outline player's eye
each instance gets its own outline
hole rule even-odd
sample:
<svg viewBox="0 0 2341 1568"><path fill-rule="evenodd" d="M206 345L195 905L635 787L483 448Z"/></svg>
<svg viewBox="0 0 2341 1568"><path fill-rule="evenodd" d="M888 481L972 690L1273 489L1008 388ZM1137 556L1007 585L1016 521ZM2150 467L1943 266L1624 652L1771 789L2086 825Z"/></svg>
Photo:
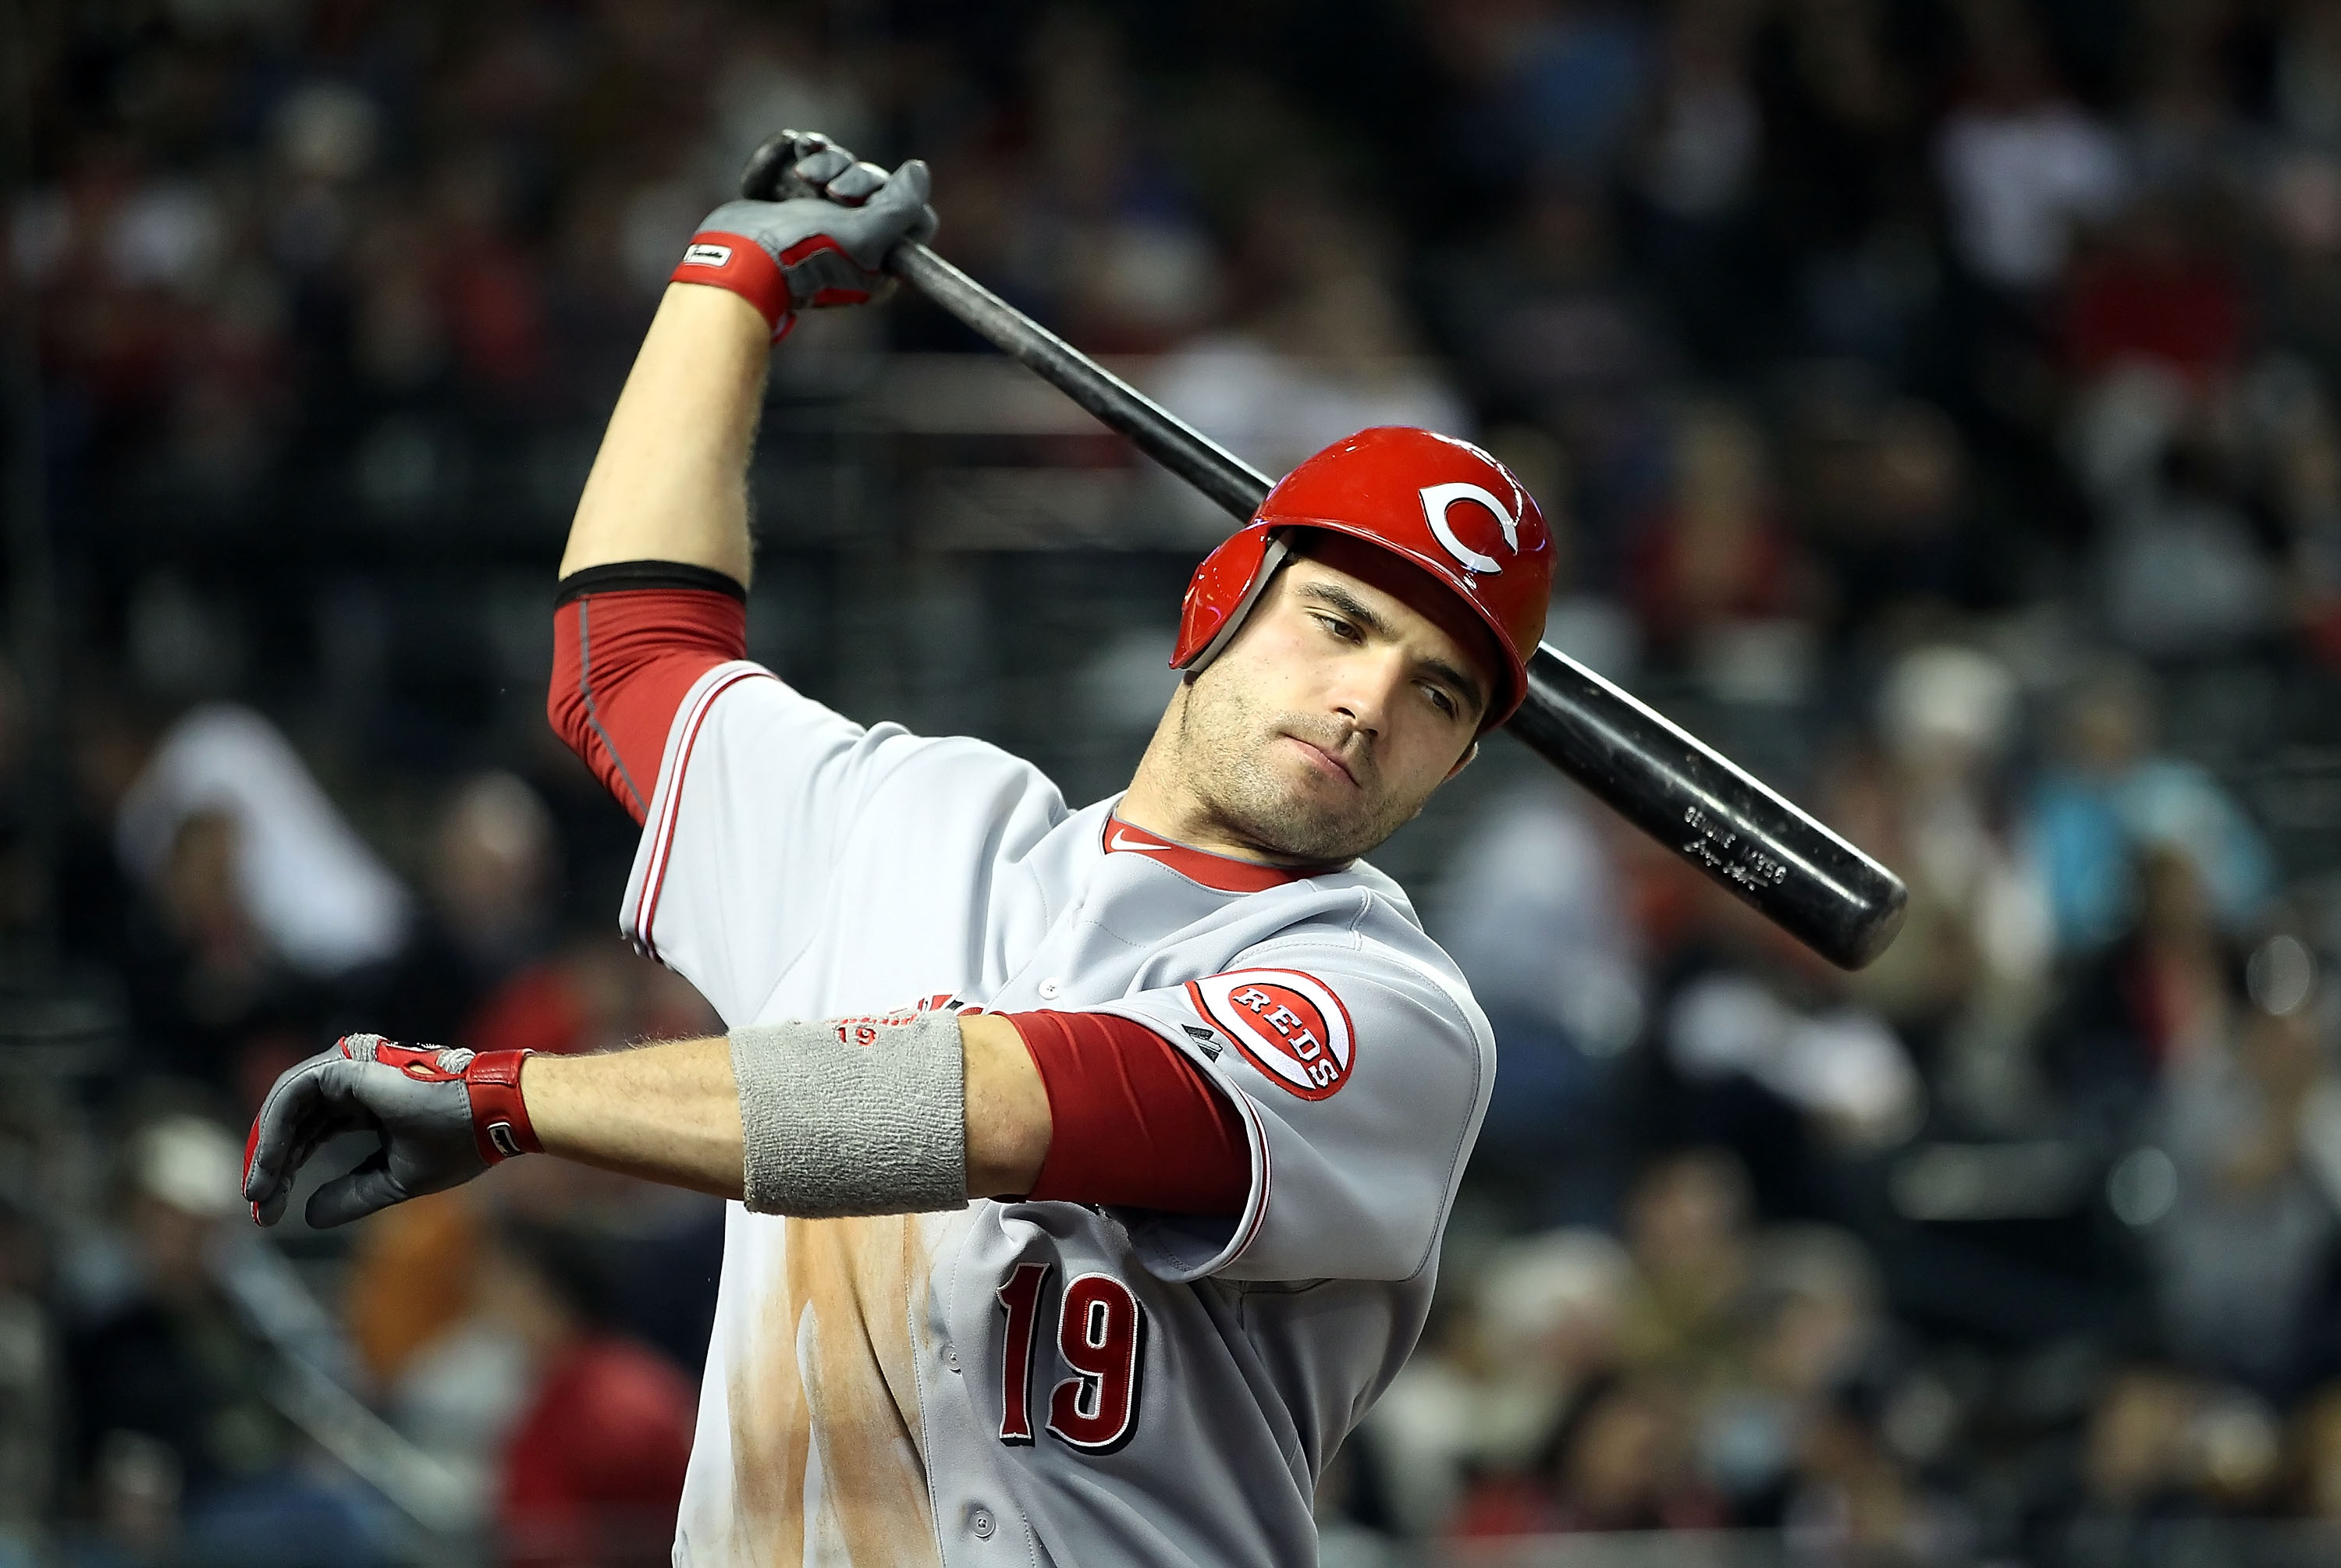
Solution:
<svg viewBox="0 0 2341 1568"><path fill-rule="evenodd" d="M1361 637L1356 628L1337 617L1311 611L1312 618L1334 636L1347 641L1357 642L1361 640Z"/></svg>
<svg viewBox="0 0 2341 1568"><path fill-rule="evenodd" d="M1453 696L1442 689L1434 685L1427 685L1423 688L1432 702L1445 717L1455 717L1460 714L1460 706Z"/></svg>

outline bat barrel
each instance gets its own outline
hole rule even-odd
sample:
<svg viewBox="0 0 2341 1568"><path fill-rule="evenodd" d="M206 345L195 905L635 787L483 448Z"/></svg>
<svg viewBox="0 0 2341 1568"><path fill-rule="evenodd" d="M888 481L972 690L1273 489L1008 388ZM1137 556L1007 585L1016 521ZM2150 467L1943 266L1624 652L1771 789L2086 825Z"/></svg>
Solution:
<svg viewBox="0 0 2341 1568"><path fill-rule="evenodd" d="M1546 646L1529 662L1530 696L1507 727L1599 798L1831 962L1848 969L1859 969L1881 954L1902 926L1908 890L1892 872L1729 760L1609 681Z"/></svg>

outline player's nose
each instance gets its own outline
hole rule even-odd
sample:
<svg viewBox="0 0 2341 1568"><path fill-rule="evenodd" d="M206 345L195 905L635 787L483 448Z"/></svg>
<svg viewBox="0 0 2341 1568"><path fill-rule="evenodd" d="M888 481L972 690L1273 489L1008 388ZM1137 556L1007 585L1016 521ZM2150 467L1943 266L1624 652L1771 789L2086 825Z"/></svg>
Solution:
<svg viewBox="0 0 2341 1568"><path fill-rule="evenodd" d="M1405 660L1394 651L1367 648L1340 661L1330 697L1333 710L1370 740L1380 735L1406 680Z"/></svg>

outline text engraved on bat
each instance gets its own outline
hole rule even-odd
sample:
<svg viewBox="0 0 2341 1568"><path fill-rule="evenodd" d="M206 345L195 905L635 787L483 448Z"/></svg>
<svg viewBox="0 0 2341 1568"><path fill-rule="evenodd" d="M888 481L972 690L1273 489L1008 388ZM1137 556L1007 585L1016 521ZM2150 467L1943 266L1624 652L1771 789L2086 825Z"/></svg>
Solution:
<svg viewBox="0 0 2341 1568"><path fill-rule="evenodd" d="M1740 835L1714 822L1698 805L1686 807L1684 820L1698 835L1683 843L1681 852L1736 883L1751 888L1779 885L1787 879L1788 866L1749 844L1742 844Z"/></svg>

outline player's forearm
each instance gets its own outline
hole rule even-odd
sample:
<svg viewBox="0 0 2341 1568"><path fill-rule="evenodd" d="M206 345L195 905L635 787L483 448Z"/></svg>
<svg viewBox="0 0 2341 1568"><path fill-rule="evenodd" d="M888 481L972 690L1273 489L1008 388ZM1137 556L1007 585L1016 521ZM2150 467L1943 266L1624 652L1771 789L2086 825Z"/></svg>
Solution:
<svg viewBox="0 0 2341 1568"><path fill-rule="evenodd" d="M563 577L584 568L621 561L659 560L707 567L747 583L752 567L745 481L770 353L771 328L752 304L728 289L670 283L618 402L579 502L560 570Z"/></svg>
<svg viewBox="0 0 2341 1568"><path fill-rule="evenodd" d="M727 1039L719 1037L658 1044L611 1054L578 1057L534 1056L528 1059L520 1080L529 1118L544 1152L603 1169L732 1198L742 1196L742 1133L739 1100Z"/></svg>
<svg viewBox="0 0 2341 1568"><path fill-rule="evenodd" d="M969 1014L959 1019L966 1065L965 1097L968 1153L968 1185L970 1196L1018 1196L1031 1191L1047 1156L1052 1135L1051 1107L1042 1078L1015 1027L1002 1016Z"/></svg>
<svg viewBox="0 0 2341 1568"><path fill-rule="evenodd" d="M741 1099L727 1037L666 1043L599 1057L531 1057L521 1077L528 1116L544 1152L604 1169L735 1199L743 1196L744 1143ZM1047 1092L1013 1025L997 1017L970 1016L959 1021L963 1049L967 1192L971 1197L1028 1192L1048 1153L1051 1126Z"/></svg>

